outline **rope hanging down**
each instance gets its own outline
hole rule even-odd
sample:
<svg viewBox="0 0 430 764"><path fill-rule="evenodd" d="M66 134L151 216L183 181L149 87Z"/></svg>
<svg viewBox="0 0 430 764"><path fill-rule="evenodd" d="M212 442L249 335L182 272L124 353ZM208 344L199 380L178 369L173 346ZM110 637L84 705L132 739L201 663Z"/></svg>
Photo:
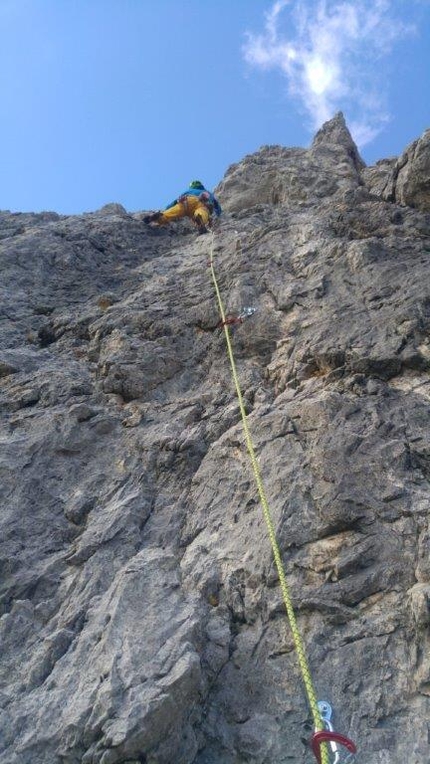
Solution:
<svg viewBox="0 0 430 764"><path fill-rule="evenodd" d="M229 328L215 271L213 255L214 249L214 232L212 231L209 263L216 294L227 346L230 363L241 415L246 444L250 458L271 545L284 602L303 680L315 730L319 732L324 730L324 726L318 706L317 699L303 642L299 631L290 593L284 570L280 551L270 510L266 496L258 463L248 425L247 418L235 362L230 335ZM329 764L327 747L325 743L321 747L321 764Z"/></svg>

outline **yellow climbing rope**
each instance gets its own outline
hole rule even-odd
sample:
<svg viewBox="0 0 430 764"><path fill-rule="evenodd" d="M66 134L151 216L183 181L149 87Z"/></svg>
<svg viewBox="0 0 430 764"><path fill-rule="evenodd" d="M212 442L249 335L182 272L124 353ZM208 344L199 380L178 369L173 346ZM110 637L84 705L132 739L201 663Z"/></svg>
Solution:
<svg viewBox="0 0 430 764"><path fill-rule="evenodd" d="M214 232L212 231L209 263L216 294L227 346L228 354L239 405L247 448L250 458L255 479L270 540L283 598L293 638L299 665L313 719L315 730L323 730L324 726L317 704L317 699L303 642L299 630L286 577L276 536L275 530L251 436L236 367L230 335L223 303L214 267ZM329 764L328 751L325 743L321 748L321 764Z"/></svg>

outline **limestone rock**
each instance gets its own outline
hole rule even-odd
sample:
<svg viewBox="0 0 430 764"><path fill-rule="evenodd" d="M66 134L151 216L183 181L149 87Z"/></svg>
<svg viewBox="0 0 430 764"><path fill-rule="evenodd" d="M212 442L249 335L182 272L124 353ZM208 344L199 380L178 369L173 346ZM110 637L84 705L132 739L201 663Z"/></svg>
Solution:
<svg viewBox="0 0 430 764"><path fill-rule="evenodd" d="M338 177L344 176L358 179L352 171L354 168L357 173L365 167L365 163L360 156L357 148L348 129L342 112L338 112L333 119L325 123L317 133L313 141L311 149L311 153L320 160L333 167L333 170Z"/></svg>
<svg viewBox="0 0 430 764"><path fill-rule="evenodd" d="M398 159L382 160L374 167L365 169L363 175L366 184L372 192L388 200L407 206L414 207L424 212L430 212L430 130L426 130L420 139L413 142Z"/></svg>
<svg viewBox="0 0 430 764"><path fill-rule="evenodd" d="M266 204L294 208L305 207L315 199L328 197L341 189L345 190L353 188L362 183L359 172L364 166L341 112L329 122L325 123L315 137L310 150L294 148L289 149L279 146L264 146L257 153L247 157L240 163L229 168L225 177L217 188L226 210L237 213L243 210L246 214L261 211L255 208Z"/></svg>
<svg viewBox="0 0 430 764"><path fill-rule="evenodd" d="M380 160L373 166L364 168L362 174L366 187L376 196L390 201L394 201L393 179L394 170L397 160L395 157Z"/></svg>
<svg viewBox="0 0 430 764"><path fill-rule="evenodd" d="M131 214L112 203L98 212L77 216L0 214L1 319L0 388L1 433L0 466L0 644L0 751L3 764L224 764L311 763L310 719L244 439L208 264L211 237L197 237L188 222L160 229L144 226L142 212ZM309 149L266 147L230 168L217 189L226 212L214 236L215 264L227 313L236 315L249 305L256 313L230 328L245 405L289 583L318 696L333 703L335 727L358 742L358 764L421 764L428 759L430 535L430 295L428 285L430 225L425 198L428 141L424 136L404 160L390 159L365 168L340 113L320 130Z"/></svg>
<svg viewBox="0 0 430 764"><path fill-rule="evenodd" d="M394 169L395 181L395 196L396 200L403 204L411 206L430 213L430 130L427 130L420 139L414 142L407 148L405 152L399 159Z"/></svg>
<svg viewBox="0 0 430 764"><path fill-rule="evenodd" d="M410 591L411 605L412 614L417 625L427 627L430 625L430 585L418 583L414 585Z"/></svg>

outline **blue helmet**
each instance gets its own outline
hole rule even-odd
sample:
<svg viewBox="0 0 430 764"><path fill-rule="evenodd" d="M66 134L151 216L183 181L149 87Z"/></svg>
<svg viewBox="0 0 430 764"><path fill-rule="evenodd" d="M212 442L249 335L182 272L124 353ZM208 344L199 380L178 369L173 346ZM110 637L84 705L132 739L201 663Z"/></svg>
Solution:
<svg viewBox="0 0 430 764"><path fill-rule="evenodd" d="M190 183L189 187L193 189L204 190L204 185L198 180L194 180Z"/></svg>

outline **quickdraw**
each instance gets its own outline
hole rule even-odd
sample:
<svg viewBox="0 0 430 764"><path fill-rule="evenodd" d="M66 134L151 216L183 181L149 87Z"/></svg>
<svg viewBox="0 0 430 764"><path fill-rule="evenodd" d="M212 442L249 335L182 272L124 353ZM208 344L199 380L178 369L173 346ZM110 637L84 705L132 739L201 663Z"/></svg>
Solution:
<svg viewBox="0 0 430 764"><path fill-rule="evenodd" d="M252 307L248 307L243 309L241 313L237 316L231 315L227 315L217 323L216 328L220 328L224 326L232 325L237 324L242 324L246 318L251 317L255 313L257 309Z"/></svg>
<svg viewBox="0 0 430 764"><path fill-rule="evenodd" d="M227 315L224 320L220 320L216 325L216 328L221 328L224 326L239 324L243 323L243 319L239 316L233 316Z"/></svg>
<svg viewBox="0 0 430 764"><path fill-rule="evenodd" d="M318 701L318 709L326 729L322 731L318 730L314 733L311 743L313 751L318 763L321 764L321 752L320 748L323 743L330 742L330 748L334 756L333 760L330 764L341 764L341 756L338 744L345 746L350 753L347 760L343 759L343 764L352 764L353 755L356 753L356 745L347 737L335 732L331 720L333 712L331 705L326 701Z"/></svg>

